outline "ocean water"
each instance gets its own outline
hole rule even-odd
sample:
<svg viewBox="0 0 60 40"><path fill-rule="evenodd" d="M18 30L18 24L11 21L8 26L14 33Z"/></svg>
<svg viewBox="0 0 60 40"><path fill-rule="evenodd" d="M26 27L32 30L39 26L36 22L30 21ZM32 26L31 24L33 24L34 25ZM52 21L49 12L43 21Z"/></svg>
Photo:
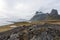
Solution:
<svg viewBox="0 0 60 40"><path fill-rule="evenodd" d="M7 18L3 18L1 19L0 17L0 26L9 25L10 24L14 24L14 22L18 22L27 21L24 19L13 19Z"/></svg>
<svg viewBox="0 0 60 40"><path fill-rule="evenodd" d="M0 19L0 26L6 25L13 24L13 22L7 22L10 20L6 19Z"/></svg>

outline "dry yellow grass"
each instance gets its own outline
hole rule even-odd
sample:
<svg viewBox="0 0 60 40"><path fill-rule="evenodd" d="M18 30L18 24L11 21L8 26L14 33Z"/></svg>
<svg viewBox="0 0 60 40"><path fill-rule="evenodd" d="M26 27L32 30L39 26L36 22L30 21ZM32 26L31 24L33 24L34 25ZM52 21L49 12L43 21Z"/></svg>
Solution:
<svg viewBox="0 0 60 40"><path fill-rule="evenodd" d="M30 22L17 22L13 24L2 26L0 28L0 32L2 32L10 30L15 27L9 27L14 25L18 27L25 25L28 26L33 24L37 24L44 25L45 23L50 24L59 24L60 26L60 20L49 20L45 21L37 21L29 23Z"/></svg>
<svg viewBox="0 0 60 40"><path fill-rule="evenodd" d="M3 26L5 27L0 27L0 32L4 32L5 31L13 29L12 28L8 26Z"/></svg>
<svg viewBox="0 0 60 40"><path fill-rule="evenodd" d="M59 24L60 26L60 20L44 20L40 21L34 21L30 24L37 24L44 25L45 23L50 24Z"/></svg>
<svg viewBox="0 0 60 40"><path fill-rule="evenodd" d="M27 22L18 22L13 24L2 26L0 28L0 32L2 32L10 30L14 28L15 27L10 27L13 26L19 27L25 25L27 26L31 24Z"/></svg>

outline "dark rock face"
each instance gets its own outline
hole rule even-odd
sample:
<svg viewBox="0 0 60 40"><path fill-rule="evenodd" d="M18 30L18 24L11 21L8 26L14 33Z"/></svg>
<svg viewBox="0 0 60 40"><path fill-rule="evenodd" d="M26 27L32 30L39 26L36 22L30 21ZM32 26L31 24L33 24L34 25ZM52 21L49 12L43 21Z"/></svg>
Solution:
<svg viewBox="0 0 60 40"><path fill-rule="evenodd" d="M60 15L58 15L58 11L54 9L53 8L50 14L49 13L37 12L35 13L37 14L32 17L34 18L31 18L31 21L35 21L42 20L51 20L55 19L53 20L58 19L56 20L60 19Z"/></svg>
<svg viewBox="0 0 60 40"><path fill-rule="evenodd" d="M34 19L34 21L39 20L43 20L47 19L47 16L49 15L45 14L38 14L34 16L31 20L33 21Z"/></svg>
<svg viewBox="0 0 60 40"><path fill-rule="evenodd" d="M58 11L54 9L53 8L50 14L51 16L58 15Z"/></svg>
<svg viewBox="0 0 60 40"><path fill-rule="evenodd" d="M46 20L48 16L49 15L42 12L36 12L36 15L32 17L34 18L31 19L31 21L43 20Z"/></svg>
<svg viewBox="0 0 60 40"><path fill-rule="evenodd" d="M46 25L47 24L43 25L36 25L28 26L28 29L26 25L25 28L19 27L12 29L12 30L0 33L0 40L60 40L60 25L54 25L50 24ZM57 27L58 27L58 28L57 29ZM19 31L16 31L17 30Z"/></svg>

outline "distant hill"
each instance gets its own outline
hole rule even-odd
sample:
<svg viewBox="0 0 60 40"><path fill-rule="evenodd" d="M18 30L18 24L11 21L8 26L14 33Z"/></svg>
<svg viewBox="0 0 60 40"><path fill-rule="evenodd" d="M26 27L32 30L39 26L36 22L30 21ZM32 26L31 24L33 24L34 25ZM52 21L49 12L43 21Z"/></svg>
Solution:
<svg viewBox="0 0 60 40"><path fill-rule="evenodd" d="M53 10L49 13L38 12L37 10L36 14L31 18L31 21L35 21L42 20L60 20L60 15L59 15L57 10L55 9L51 9Z"/></svg>

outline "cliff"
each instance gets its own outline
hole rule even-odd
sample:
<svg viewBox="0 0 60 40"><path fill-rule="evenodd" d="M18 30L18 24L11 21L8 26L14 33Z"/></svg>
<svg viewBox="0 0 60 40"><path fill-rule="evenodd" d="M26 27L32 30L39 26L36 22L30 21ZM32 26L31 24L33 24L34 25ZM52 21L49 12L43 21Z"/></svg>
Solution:
<svg viewBox="0 0 60 40"><path fill-rule="evenodd" d="M59 15L57 10L55 9L51 9L53 10L49 13L38 12L37 10L36 14L32 17L34 18L31 18L31 21L35 21L42 20L60 20L60 15Z"/></svg>

